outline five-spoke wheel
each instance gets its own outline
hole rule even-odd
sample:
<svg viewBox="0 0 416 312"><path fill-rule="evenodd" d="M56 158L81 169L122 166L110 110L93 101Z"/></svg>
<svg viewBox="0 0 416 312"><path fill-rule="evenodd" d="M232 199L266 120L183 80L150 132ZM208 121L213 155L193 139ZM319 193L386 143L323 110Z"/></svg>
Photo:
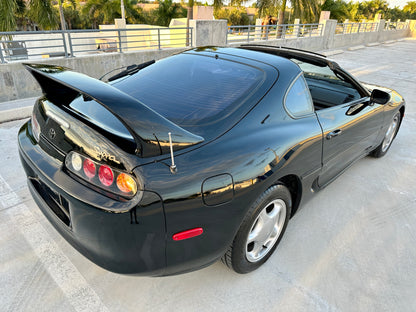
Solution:
<svg viewBox="0 0 416 312"><path fill-rule="evenodd" d="M268 254L275 244L284 226L286 217L286 203L281 199L275 199L264 207L254 222L247 238L246 257L249 262L256 262Z"/></svg>
<svg viewBox="0 0 416 312"><path fill-rule="evenodd" d="M273 253L281 239L286 228L291 212L292 201L290 192L283 184L278 184L270 187L255 201L248 211L232 243L228 249L222 260L225 264L238 273L247 273L254 270L264 263Z"/></svg>

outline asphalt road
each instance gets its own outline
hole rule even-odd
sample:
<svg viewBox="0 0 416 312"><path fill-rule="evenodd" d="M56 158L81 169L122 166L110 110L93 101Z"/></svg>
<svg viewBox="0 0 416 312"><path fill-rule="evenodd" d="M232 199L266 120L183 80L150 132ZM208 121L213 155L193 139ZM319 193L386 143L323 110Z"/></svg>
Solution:
<svg viewBox="0 0 416 312"><path fill-rule="evenodd" d="M363 158L324 190L320 192L292 218L284 238L275 253L263 267L248 275L239 275L232 272L219 262L199 271L173 277L149 278L117 275L101 269L82 256L61 238L40 212L30 196L18 157L16 135L24 120L0 124L0 311L247 311L416 311L416 139L416 40L407 40L343 53L332 57L362 81L393 87L407 99L407 111L402 127L388 154L383 159Z"/></svg>

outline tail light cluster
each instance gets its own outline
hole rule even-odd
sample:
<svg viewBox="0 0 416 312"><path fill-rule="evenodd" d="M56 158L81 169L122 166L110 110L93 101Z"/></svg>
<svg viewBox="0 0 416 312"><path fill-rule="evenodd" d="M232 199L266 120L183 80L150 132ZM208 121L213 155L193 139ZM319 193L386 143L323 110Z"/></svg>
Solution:
<svg viewBox="0 0 416 312"><path fill-rule="evenodd" d="M104 164L97 163L89 158L75 152L70 152L66 158L65 164L68 169L69 170L84 180L88 181L90 183L103 189L122 196L133 197L137 192L137 181L129 174Z"/></svg>

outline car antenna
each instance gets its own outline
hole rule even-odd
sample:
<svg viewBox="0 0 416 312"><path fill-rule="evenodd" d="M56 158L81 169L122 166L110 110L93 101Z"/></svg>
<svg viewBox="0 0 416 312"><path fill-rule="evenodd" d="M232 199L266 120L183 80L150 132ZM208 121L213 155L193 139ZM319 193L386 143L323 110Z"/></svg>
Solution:
<svg viewBox="0 0 416 312"><path fill-rule="evenodd" d="M170 152L171 156L171 164L170 169L171 173L175 174L176 172L177 174L177 168L174 162L173 147L172 143L171 132L168 133L169 137Z"/></svg>

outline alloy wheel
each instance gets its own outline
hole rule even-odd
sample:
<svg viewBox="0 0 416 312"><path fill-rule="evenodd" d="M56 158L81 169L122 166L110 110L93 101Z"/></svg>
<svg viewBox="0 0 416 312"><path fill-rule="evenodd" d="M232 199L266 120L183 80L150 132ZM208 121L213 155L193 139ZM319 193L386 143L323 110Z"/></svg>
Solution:
<svg viewBox="0 0 416 312"><path fill-rule="evenodd" d="M247 238L246 247L246 257L249 262L257 262L270 252L278 239L284 227L286 216L286 203L281 199L275 199L266 205L261 211L254 222Z"/></svg>

